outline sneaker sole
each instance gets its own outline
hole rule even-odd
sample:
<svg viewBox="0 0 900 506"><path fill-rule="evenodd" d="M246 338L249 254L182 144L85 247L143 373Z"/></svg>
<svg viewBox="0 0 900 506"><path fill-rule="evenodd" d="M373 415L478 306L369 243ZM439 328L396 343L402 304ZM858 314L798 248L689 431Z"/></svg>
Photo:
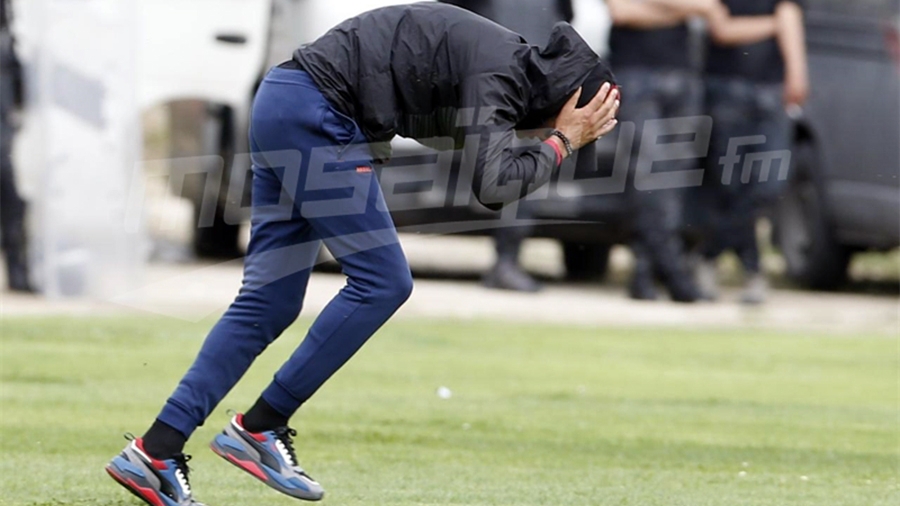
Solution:
<svg viewBox="0 0 900 506"><path fill-rule="evenodd" d="M284 478L270 470L267 466L257 462L243 449L243 444L235 439L224 434L218 434L210 444L211 450L228 462L238 468L277 491L294 498L309 501L320 501L325 495L310 495L308 491L298 488L290 488L281 483Z"/></svg>
<svg viewBox="0 0 900 506"><path fill-rule="evenodd" d="M116 457L104 468L113 479L124 488L143 501L151 506L178 506L175 503L157 493L146 480L141 471L129 463L122 465L116 461L123 461L122 457Z"/></svg>

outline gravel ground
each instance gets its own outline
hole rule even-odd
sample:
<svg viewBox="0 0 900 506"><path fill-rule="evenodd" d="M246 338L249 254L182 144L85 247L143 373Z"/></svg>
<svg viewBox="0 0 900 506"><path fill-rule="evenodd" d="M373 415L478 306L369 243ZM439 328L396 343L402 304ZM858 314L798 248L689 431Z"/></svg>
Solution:
<svg viewBox="0 0 900 506"><path fill-rule="evenodd" d="M749 308L736 304L736 289L726 289L722 302L687 306L664 301L647 303L630 301L624 295L620 280L626 275L630 259L624 250L613 251L611 283L571 285L557 280L562 276L560 252L550 241L529 241L523 255L526 268L549 282L540 294L520 294L487 290L477 283L478 274L489 266L492 260L491 242L485 239L403 236L404 247L415 272L429 274L426 279L419 275L413 296L397 315L401 318L426 317L468 319L498 319L520 322L545 322L597 326L650 326L692 328L734 328L738 327L819 330L850 334L863 331L900 335L900 299L893 294L875 295L859 293L816 293L785 289L773 290L769 303L759 307ZM125 313L152 314L192 321L197 321L220 314L232 300L240 284L242 262L238 260L219 264L154 262L148 265L136 290L107 300L48 299L4 293L0 294L0 316L39 315L96 315ZM317 272L312 277L303 314L308 316L317 313L343 285L343 276Z"/></svg>

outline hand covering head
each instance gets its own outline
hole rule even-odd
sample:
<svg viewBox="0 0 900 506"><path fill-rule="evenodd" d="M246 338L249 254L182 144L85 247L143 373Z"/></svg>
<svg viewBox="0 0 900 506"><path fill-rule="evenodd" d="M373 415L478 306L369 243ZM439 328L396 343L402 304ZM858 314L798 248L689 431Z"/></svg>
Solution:
<svg viewBox="0 0 900 506"><path fill-rule="evenodd" d="M588 45L568 23L558 23L553 29L548 43L544 48L532 47L528 57L526 72L531 83L530 97L527 115L517 124L518 128L527 129L539 128L548 120L556 116L580 86L583 90L576 106L580 108L588 104L596 95L603 83L608 82L615 86L615 78L610 68Z"/></svg>

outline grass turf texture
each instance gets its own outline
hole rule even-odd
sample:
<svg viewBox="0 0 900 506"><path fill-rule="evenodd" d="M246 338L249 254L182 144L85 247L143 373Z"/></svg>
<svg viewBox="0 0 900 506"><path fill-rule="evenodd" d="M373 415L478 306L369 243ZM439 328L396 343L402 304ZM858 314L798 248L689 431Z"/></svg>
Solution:
<svg viewBox="0 0 900 506"><path fill-rule="evenodd" d="M293 420L300 431L298 451L302 464L327 488L326 505L472 504L489 505L834 505L898 505L898 340L882 336L839 337L750 332L627 330L408 320L389 323ZM124 444L123 431L143 432L192 359L210 325L150 319L7 319L1 320L0 505L133 505L140 504L107 477L102 467ZM197 498L211 505L295 505L214 456L205 445L227 421L226 408L246 409L300 339L309 321L301 321L271 347L189 443ZM439 385L453 390L450 400L435 395Z"/></svg>

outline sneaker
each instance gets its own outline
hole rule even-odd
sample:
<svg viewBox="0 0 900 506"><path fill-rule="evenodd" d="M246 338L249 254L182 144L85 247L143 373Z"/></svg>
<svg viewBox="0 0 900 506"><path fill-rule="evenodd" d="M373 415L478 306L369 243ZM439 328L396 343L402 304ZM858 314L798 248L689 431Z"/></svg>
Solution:
<svg viewBox="0 0 900 506"><path fill-rule="evenodd" d="M768 282L764 274L760 273L748 274L740 299L741 303L748 305L759 305L765 302L768 291Z"/></svg>
<svg viewBox="0 0 900 506"><path fill-rule="evenodd" d="M678 303L694 303L702 299L702 295L691 277L683 273L677 276L670 278L666 284L670 294L671 300Z"/></svg>
<svg viewBox="0 0 900 506"><path fill-rule="evenodd" d="M243 428L242 422L243 414L236 414L231 422L211 443L211 449L217 454L234 465L250 474L275 490L294 498L318 502L324 495L324 489L299 466L293 446L293 437L297 434L295 430L285 427L259 433L252 433Z"/></svg>
<svg viewBox="0 0 900 506"><path fill-rule="evenodd" d="M523 270L517 264L506 262L498 262L484 277L482 281L483 286L488 288L515 291L529 293L533 293L541 291L543 287L536 280Z"/></svg>
<svg viewBox="0 0 900 506"><path fill-rule="evenodd" d="M658 295L654 280L652 275L637 272L633 274L628 286L628 294L631 299L642 301L654 301L658 299Z"/></svg>
<svg viewBox="0 0 900 506"><path fill-rule="evenodd" d="M708 301L714 301L718 299L719 295L718 270L717 262L714 260L708 260L704 259L697 264L695 274L698 287L702 298Z"/></svg>
<svg viewBox="0 0 900 506"><path fill-rule="evenodd" d="M144 451L142 439L127 437L132 440L125 449L107 465L106 470L110 476L125 488L151 506L204 506L193 498L188 478L189 470L187 463L191 458L187 455L179 454L168 460L158 460L151 457Z"/></svg>

